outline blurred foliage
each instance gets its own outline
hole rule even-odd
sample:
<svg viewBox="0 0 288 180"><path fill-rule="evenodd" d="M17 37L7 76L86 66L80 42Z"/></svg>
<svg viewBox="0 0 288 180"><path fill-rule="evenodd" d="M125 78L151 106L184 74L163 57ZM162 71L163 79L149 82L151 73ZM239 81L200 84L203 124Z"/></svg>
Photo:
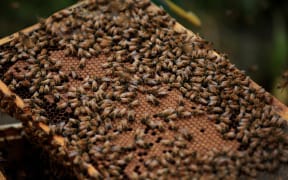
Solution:
<svg viewBox="0 0 288 180"><path fill-rule="evenodd" d="M74 0L51 0L47 1L35 0L31 0L27 1L23 0L0 0L0 38L11 34L24 28L32 25L37 22L39 18L48 17L49 15L74 3L78 1Z"/></svg>
<svg viewBox="0 0 288 180"><path fill-rule="evenodd" d="M287 34L288 24L288 0L282 0L208 0L204 1L200 0L169 0L187 12L193 12L199 17L202 23L201 27L196 26L184 16L172 10L167 4L167 0L151 0L156 4L161 6L165 9L183 25L208 40L214 43L214 47L221 52L226 52L232 61L241 69L245 70L248 75L259 84L269 91L273 91L279 82L278 80L282 72L288 68L288 38ZM34 0L27 1L21 0L2 0L0 3L0 38L20 30L37 22L38 17L46 17L56 11L74 3L78 0L61 0L63 1L53 0L46 1Z"/></svg>

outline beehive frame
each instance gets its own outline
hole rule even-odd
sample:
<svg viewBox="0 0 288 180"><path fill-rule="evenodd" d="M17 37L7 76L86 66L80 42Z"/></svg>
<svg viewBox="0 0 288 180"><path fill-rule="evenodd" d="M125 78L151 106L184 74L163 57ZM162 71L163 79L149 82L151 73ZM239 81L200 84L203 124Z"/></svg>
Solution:
<svg viewBox="0 0 288 180"><path fill-rule="evenodd" d="M0 82L0 89L1 109L5 112L9 113L9 114L14 116L18 119L23 121L27 125L32 127L33 126L37 127L43 130L44 133L49 134L50 130L49 126L43 123L35 123L31 114L30 110L25 105L22 99L16 94L12 93L4 83ZM287 107L277 100L278 99L273 98L272 104L281 117L288 120L288 112ZM51 140L59 146L65 149L65 141L63 137L54 135ZM175 31L180 32L185 32L193 37L194 33L186 29L177 22L174 27L173 27ZM97 169L96 169L91 165L87 163L87 168L88 174L92 177L97 177L99 173ZM18 36L18 32L14 34L0 40L0 45L4 45L4 44L8 43ZM25 32L30 32L36 30L40 26L37 24L33 26L22 31ZM148 9L152 11L157 11L158 7L152 4ZM75 8L80 6L85 2L81 2L69 8ZM255 83L253 83L256 89L261 88ZM217 52L213 51L215 56L221 56Z"/></svg>

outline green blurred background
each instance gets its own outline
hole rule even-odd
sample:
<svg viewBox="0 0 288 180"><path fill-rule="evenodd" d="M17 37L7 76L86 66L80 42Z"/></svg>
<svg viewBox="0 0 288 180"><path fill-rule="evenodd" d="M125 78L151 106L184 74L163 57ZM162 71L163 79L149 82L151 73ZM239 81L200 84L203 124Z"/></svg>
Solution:
<svg viewBox="0 0 288 180"><path fill-rule="evenodd" d="M155 3L161 6L165 9L183 25L204 38L214 43L214 48L220 52L225 52L233 63L239 68L246 71L249 76L268 91L272 93L285 103L287 104L287 91L283 90L277 90L276 87L280 82L281 73L288 68L288 0L205 0L174 0L173 2L186 11L192 11L200 18L202 25L200 28L192 24L184 18L171 10L167 4L166 0L154 0ZM37 22L39 18L46 17L54 12L77 2L77 0L51 0L47 1L33 0L28 1L20 0L1 0L0 5L0 38L20 30Z"/></svg>

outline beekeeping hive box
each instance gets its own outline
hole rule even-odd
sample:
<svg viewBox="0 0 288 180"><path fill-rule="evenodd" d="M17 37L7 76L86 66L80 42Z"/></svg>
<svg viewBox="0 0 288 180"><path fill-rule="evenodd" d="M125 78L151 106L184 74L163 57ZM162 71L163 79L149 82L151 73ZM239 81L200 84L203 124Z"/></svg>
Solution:
<svg viewBox="0 0 288 180"><path fill-rule="evenodd" d="M56 13L38 24L2 40L0 50L0 109L22 121L26 136L34 145L40 147L48 158L58 169L54 168L58 175L68 175L82 179L172 179L179 178L188 179L192 177L196 179L237 179L241 177L257 177L258 172L273 172L284 166L288 159L288 138L286 130L287 108L234 66L225 55L216 52L210 43L180 25L163 10L146 0L118 0L113 1L97 0L81 2L71 7Z"/></svg>
<svg viewBox="0 0 288 180"><path fill-rule="evenodd" d="M45 154L42 149L32 145L24 136L22 124L19 122L17 123L12 123L4 125L0 125L0 170L3 174L3 176L0 175L0 179L8 179L6 180L15 179L41 179L45 180L52 179L57 179L57 175L53 172L55 164L51 165ZM63 176L60 178L71 179L69 176L64 177Z"/></svg>

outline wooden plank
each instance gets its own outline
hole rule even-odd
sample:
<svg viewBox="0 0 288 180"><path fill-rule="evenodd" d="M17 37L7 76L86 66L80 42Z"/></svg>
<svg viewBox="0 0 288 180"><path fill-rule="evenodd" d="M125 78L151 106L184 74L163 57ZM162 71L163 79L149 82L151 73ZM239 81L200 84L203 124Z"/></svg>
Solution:
<svg viewBox="0 0 288 180"><path fill-rule="evenodd" d="M14 39L15 38L17 38L19 33L17 32L9 36L5 37L1 39L0 40L0 45L2 45L8 43ZM37 24L33 25L29 27L22 30L20 31L25 33L30 32L39 28L40 26L40 24Z"/></svg>

